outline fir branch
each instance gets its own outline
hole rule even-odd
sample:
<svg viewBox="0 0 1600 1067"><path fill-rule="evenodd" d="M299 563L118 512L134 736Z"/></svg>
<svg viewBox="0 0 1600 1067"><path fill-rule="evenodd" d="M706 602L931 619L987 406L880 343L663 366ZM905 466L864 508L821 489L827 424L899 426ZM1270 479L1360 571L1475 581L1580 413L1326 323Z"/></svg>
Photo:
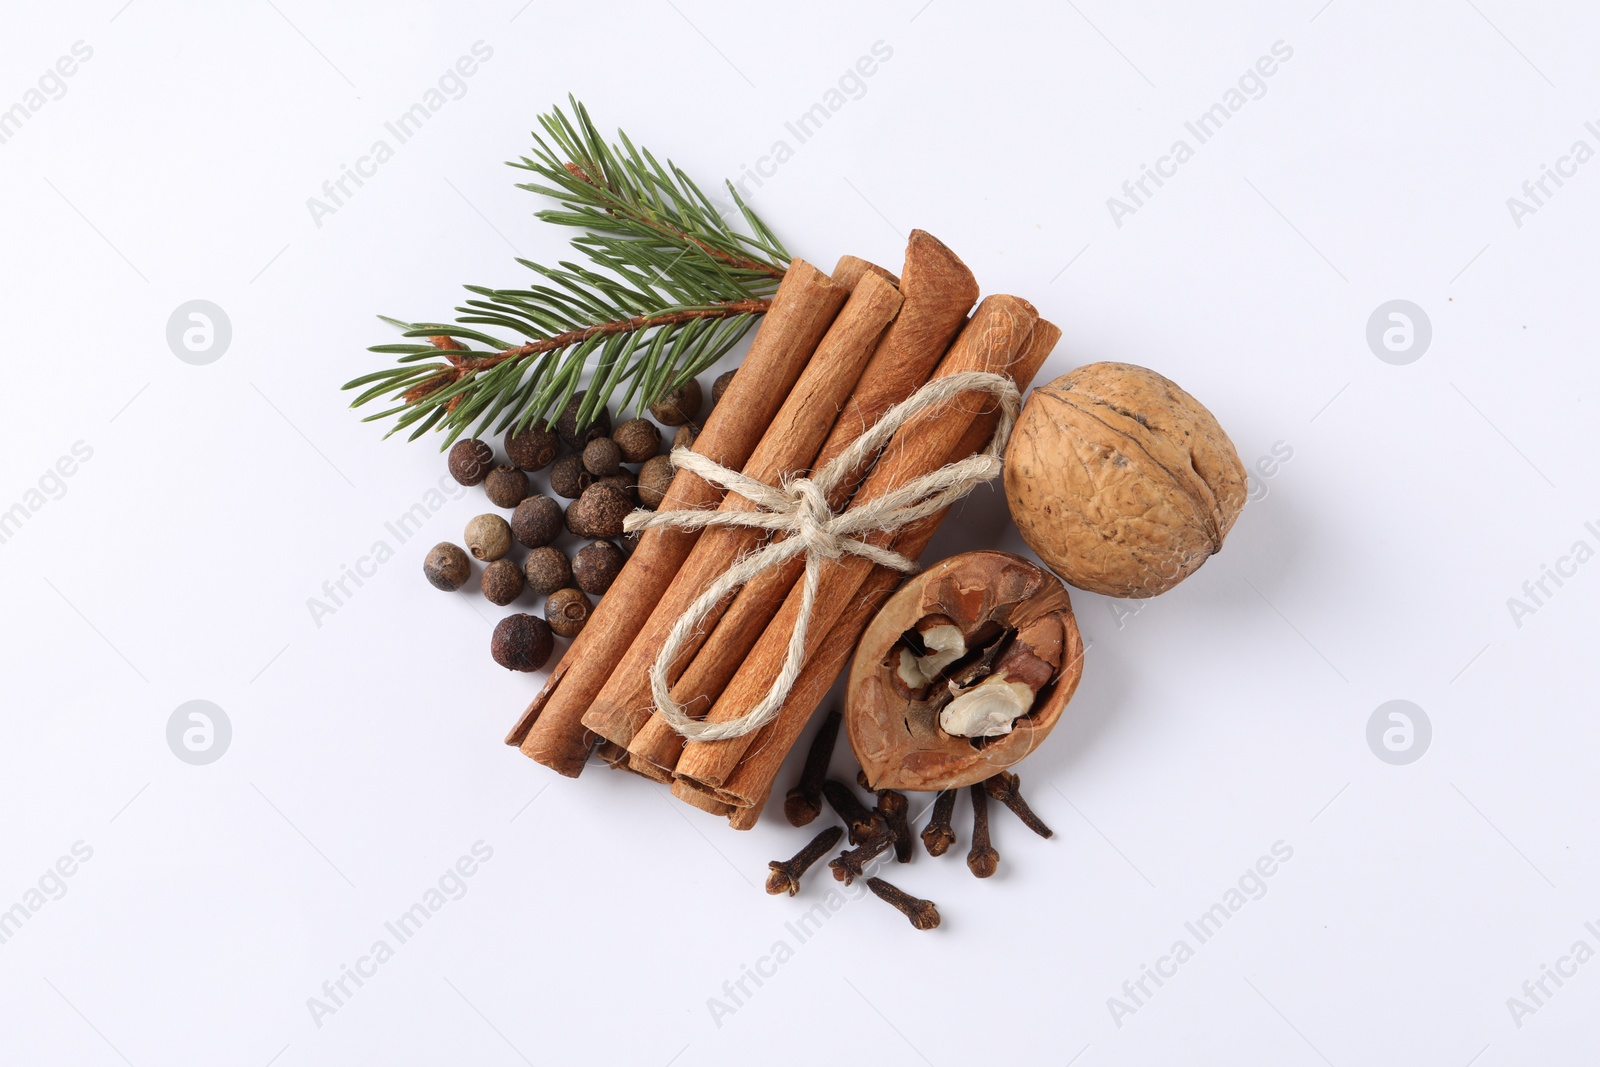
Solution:
<svg viewBox="0 0 1600 1067"><path fill-rule="evenodd" d="M606 144L581 103L572 99L573 120L559 109L539 118L548 140L535 132L533 153L511 164L541 179L518 187L553 198L560 206L537 211L540 220L581 230L570 242L588 265L566 262L550 267L518 259L536 278L522 290L471 286L453 324L384 319L418 342L374 345L368 350L398 357L393 366L359 377L343 387L361 390L352 408L387 396L394 404L364 420L396 419L390 434L409 429L412 440L433 429L445 432L444 448L473 427L477 434L525 428L566 406L588 371L592 380L577 419L583 427L606 405L644 407L721 358L767 310L791 257L767 226L727 183L732 206L749 232L741 232L670 159L665 166L618 131L619 144ZM478 327L524 337L519 344Z"/></svg>

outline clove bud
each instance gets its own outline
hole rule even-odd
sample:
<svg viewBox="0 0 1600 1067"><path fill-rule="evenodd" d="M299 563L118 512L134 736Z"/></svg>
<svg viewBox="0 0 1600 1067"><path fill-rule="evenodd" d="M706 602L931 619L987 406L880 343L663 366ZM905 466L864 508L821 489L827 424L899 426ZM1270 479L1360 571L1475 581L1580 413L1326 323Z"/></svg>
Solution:
<svg viewBox="0 0 1600 1067"><path fill-rule="evenodd" d="M1031 830L1040 836L1047 839L1053 836L1053 832L1032 810L1020 793L1020 777L1014 773L1003 771L986 780L983 784L989 797L1005 805Z"/></svg>
<svg viewBox="0 0 1600 1067"><path fill-rule="evenodd" d="M832 826L817 835L789 861L770 861L769 866L771 871L766 886L766 892L775 895L786 893L792 896L798 893L800 878L804 872L837 843L843 832L839 826Z"/></svg>
<svg viewBox="0 0 1600 1067"><path fill-rule="evenodd" d="M836 709L829 713L811 744L798 784L786 794L784 809L786 817L791 824L797 827L811 823L821 811L821 793L839 729L842 714Z"/></svg>
<svg viewBox="0 0 1600 1067"><path fill-rule="evenodd" d="M977 878L989 878L996 872L1000 858L998 851L991 846L987 806L987 793L982 783L975 783L970 788L974 811L974 828L972 845L967 857L967 866Z"/></svg>
<svg viewBox="0 0 1600 1067"><path fill-rule="evenodd" d="M958 792L955 788L940 791L935 801L929 823L921 833L922 840L929 854L936 857L944 854L955 842L956 836L952 828L953 811Z"/></svg>
<svg viewBox="0 0 1600 1067"><path fill-rule="evenodd" d="M868 887L875 895L906 915L916 930L932 930L940 925L940 915L935 905L930 901L917 898L880 878L873 877L867 880Z"/></svg>

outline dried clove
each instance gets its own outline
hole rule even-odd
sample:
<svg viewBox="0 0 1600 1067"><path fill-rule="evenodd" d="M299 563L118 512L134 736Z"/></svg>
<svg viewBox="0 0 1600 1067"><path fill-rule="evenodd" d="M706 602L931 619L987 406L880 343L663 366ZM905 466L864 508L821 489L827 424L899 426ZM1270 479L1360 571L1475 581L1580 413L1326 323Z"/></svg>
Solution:
<svg viewBox="0 0 1600 1067"><path fill-rule="evenodd" d="M835 879L847 885L851 885L856 877L863 877L866 865L889 848L896 839L886 826L881 826L871 838L854 848L842 853L829 864Z"/></svg>
<svg viewBox="0 0 1600 1067"><path fill-rule="evenodd" d="M939 793L934 804L930 821L920 834L928 853L932 856L941 856L955 843L956 837L952 827L953 810L958 793L958 789L946 789Z"/></svg>
<svg viewBox="0 0 1600 1067"><path fill-rule="evenodd" d="M798 893L800 878L807 869L835 846L843 833L842 827L832 826L820 833L788 861L770 861L769 866L771 871L766 886L767 893L775 895L785 893L792 896Z"/></svg>
<svg viewBox="0 0 1600 1067"><path fill-rule="evenodd" d="M876 813L883 818L893 837L897 862L904 863L910 862L913 850L913 837L909 822L909 801L903 793L891 790L879 791Z"/></svg>
<svg viewBox="0 0 1600 1067"><path fill-rule="evenodd" d="M852 845L860 845L874 837L876 828L884 825L882 818L866 807L846 783L829 778L822 784L822 792L829 804L845 823L849 831L849 839Z"/></svg>
<svg viewBox="0 0 1600 1067"><path fill-rule="evenodd" d="M916 930L932 930L940 925L940 916L933 902L914 897L880 878L873 877L867 880L868 887L875 895L906 915Z"/></svg>
<svg viewBox="0 0 1600 1067"><path fill-rule="evenodd" d="M888 790L873 790L864 770L857 771L857 782L861 788L876 793L878 802L874 809L875 814L882 818L894 835L897 861L903 863L911 861L913 841L908 819L909 803L904 794Z"/></svg>
<svg viewBox="0 0 1600 1067"><path fill-rule="evenodd" d="M841 713L836 709L829 713L811 744L798 784L786 794L784 809L788 822L797 827L809 824L821 812L821 791L835 744L841 720Z"/></svg>
<svg viewBox="0 0 1600 1067"><path fill-rule="evenodd" d="M990 842L987 806L988 796L983 783L975 783L970 788L974 811L973 843L967 857L967 866L977 878L988 878L996 872L1000 857Z"/></svg>
<svg viewBox="0 0 1600 1067"><path fill-rule="evenodd" d="M1031 830L1045 839L1053 837L1053 832L1032 810L1020 793L1020 777L1014 773L1002 771L982 783L989 797L998 801L1009 809Z"/></svg>

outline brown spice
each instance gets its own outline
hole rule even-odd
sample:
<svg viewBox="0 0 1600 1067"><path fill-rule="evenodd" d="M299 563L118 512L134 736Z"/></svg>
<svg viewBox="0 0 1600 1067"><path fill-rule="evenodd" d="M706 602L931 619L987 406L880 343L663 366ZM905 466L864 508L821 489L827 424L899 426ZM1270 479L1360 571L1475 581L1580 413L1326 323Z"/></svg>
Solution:
<svg viewBox="0 0 1600 1067"><path fill-rule="evenodd" d="M880 419L885 412L924 385L964 323L979 290L973 274L948 247L924 231L915 230L908 241L900 288L904 300L900 312L883 336L817 456L814 467L826 466ZM674 688L675 698L682 702L697 694L711 696L722 692L804 571L804 560L799 558L757 576L738 593L710 634ZM846 255L835 268L834 278L856 278L873 272L893 282L893 275L865 261ZM858 476L844 480L828 503L837 510L847 503L859 480Z"/></svg>
<svg viewBox="0 0 1600 1067"><path fill-rule="evenodd" d="M612 433L611 438L619 448L622 460L631 463L642 463L659 453L662 436L658 427L648 419L634 418L620 423Z"/></svg>
<svg viewBox="0 0 1600 1067"><path fill-rule="evenodd" d="M506 453L512 464L525 471L539 471L550 465L557 456L559 449L559 437L550 428L530 426L524 430L508 432L503 442Z"/></svg>
<svg viewBox="0 0 1600 1067"><path fill-rule="evenodd" d="M963 438L985 403L980 397L963 395L918 414L898 430L857 493L851 506L858 507L881 498L942 466L953 447ZM999 296L986 299L941 364L936 378L972 370L1004 374L1027 341L1038 315L1029 303L1014 297ZM723 722L743 716L766 696L784 663L801 608L803 589L796 585L705 717L708 722ZM850 605L876 564L860 555L823 562L810 627L810 651L814 650ZM675 772L716 788L722 785L749 749L754 734L711 742L692 742L685 746ZM862 534L862 541L882 546L893 543L896 532L880 531Z"/></svg>
<svg viewBox="0 0 1600 1067"><path fill-rule="evenodd" d="M564 528L564 513L559 503L547 496L535 495L526 498L515 507L510 523L511 531L518 542L529 548L536 548L548 545L556 539Z"/></svg>
<svg viewBox="0 0 1600 1067"><path fill-rule="evenodd" d="M485 492L492 503L501 508L512 509L530 494L530 485L527 475L521 470L508 464L501 464L489 473L484 483Z"/></svg>
<svg viewBox="0 0 1600 1067"><path fill-rule="evenodd" d="M828 713L813 740L797 785L788 792L785 801L785 815L789 822L797 827L811 823L821 811L821 792L837 737L842 716L836 708Z"/></svg>
<svg viewBox="0 0 1600 1067"><path fill-rule="evenodd" d="M935 801L929 823L921 833L921 838L929 855L937 857L943 855L955 842L956 837L952 828L953 812L958 791L953 788L940 791Z"/></svg>
<svg viewBox="0 0 1600 1067"><path fill-rule="evenodd" d="M582 495L568 507L566 517L567 527L572 533L585 538L601 539L617 537L623 532L623 521L633 509L633 503L624 491L609 483L597 483L584 490Z"/></svg>
<svg viewBox="0 0 1600 1067"><path fill-rule="evenodd" d="M835 414L848 397L883 332L898 311L902 300L894 288L877 276L869 275L857 286L744 467L743 476L773 486L807 469L831 428ZM740 557L761 543L762 531L745 527L713 527L704 532L583 720L592 731L619 743L629 743L630 753L669 769L682 747L682 739L663 718L651 722L649 670L669 632L698 597ZM718 509L725 514L757 511L757 504L736 492L728 492ZM692 657L692 651L669 667L669 685ZM636 738L648 722L649 731ZM711 616L700 625L709 628Z"/></svg>
<svg viewBox="0 0 1600 1067"><path fill-rule="evenodd" d="M993 848L990 839L987 803L988 796L984 786L980 783L969 786L974 812L974 826L972 844L967 857L967 866L977 878L988 878L996 872L1000 858L998 851Z"/></svg>
<svg viewBox="0 0 1600 1067"><path fill-rule="evenodd" d="M610 541L602 540L591 543L578 551L572 560L572 574L579 589L596 596L603 594L610 588L625 562L625 558L620 548Z"/></svg>
<svg viewBox="0 0 1600 1067"><path fill-rule="evenodd" d="M915 897L879 878L868 878L868 886L875 895L906 915L915 929L922 930L936 929L940 923L940 916L935 905L930 901Z"/></svg>
<svg viewBox="0 0 1600 1067"><path fill-rule="evenodd" d="M570 564L565 554L553 546L542 546L531 550L524 563L524 575L531 590L535 595L548 595L570 584L573 578Z"/></svg>
<svg viewBox="0 0 1600 1067"><path fill-rule="evenodd" d="M659 508L670 491L676 472L668 456L655 456L644 463L637 477L637 495L642 506L653 510Z"/></svg>
<svg viewBox="0 0 1600 1067"><path fill-rule="evenodd" d="M580 433L576 427L578 411L586 396L586 391L578 391L570 399L556 419L555 429L562 442L575 451L580 452L589 441L609 434L611 429L609 409L603 407L597 412L591 424Z"/></svg>
<svg viewBox="0 0 1600 1067"><path fill-rule="evenodd" d="M455 591L461 589L470 576L471 565L466 552L458 546L446 542L435 545L426 556L424 562L424 572L427 579L434 587L444 591Z"/></svg>
<svg viewBox="0 0 1600 1067"><path fill-rule="evenodd" d="M677 426L697 422L703 403L703 395L699 382L692 378L683 384L661 396L649 409L652 417L664 425Z"/></svg>
<svg viewBox="0 0 1600 1067"><path fill-rule="evenodd" d="M881 817L866 807L846 784L835 779L826 779L822 786L822 792L828 803L847 826L852 845L859 845L869 840L886 827Z"/></svg>
<svg viewBox="0 0 1600 1067"><path fill-rule="evenodd" d="M842 853L829 864L835 879L847 885L853 884L854 879L863 876L867 864L890 848L895 840L893 833L887 826L880 823L875 828L874 833L854 848Z"/></svg>
<svg viewBox="0 0 1600 1067"><path fill-rule="evenodd" d="M886 822L893 836L897 862L906 863L911 861L914 840L909 823L909 800L904 794L893 790L884 790L879 792L875 810Z"/></svg>
<svg viewBox="0 0 1600 1067"><path fill-rule="evenodd" d="M451 475L459 483L466 486L475 486L481 484L493 468L494 462L493 449L486 443L477 439L457 440L448 453L447 464Z"/></svg>
<svg viewBox="0 0 1600 1067"><path fill-rule="evenodd" d="M694 533L660 530L643 537L615 586L542 690L509 733L507 740L532 758L570 777L580 773L595 739L580 719L696 541ZM843 302L847 293L805 260L792 261L753 340L744 364L751 372L748 380L736 381L729 393L730 401L711 414L696 449L726 467L741 468ZM669 496L672 507L699 507L719 501L721 492L695 475L684 471L674 482Z"/></svg>
<svg viewBox="0 0 1600 1067"><path fill-rule="evenodd" d="M502 558L510 551L512 539L511 527L502 516L494 514L482 514L468 521L464 531L464 540L467 548L477 560L489 562Z"/></svg>
<svg viewBox="0 0 1600 1067"><path fill-rule="evenodd" d="M1053 832L1032 810L1020 793L1020 777L1013 773L1002 771L982 783L989 797L1000 802L1010 810L1031 830L1047 840L1053 836Z"/></svg>
<svg viewBox="0 0 1600 1067"><path fill-rule="evenodd" d="M492 562L485 568L481 581L481 586L484 596L496 605L505 606L517 599L523 592L525 585L524 574L512 560L503 558Z"/></svg>
<svg viewBox="0 0 1600 1067"><path fill-rule="evenodd" d="M574 638L583 630L590 616L592 605L586 596L578 589L567 587L555 591L548 596L545 607L546 619L554 633L565 638Z"/></svg>
<svg viewBox="0 0 1600 1067"><path fill-rule="evenodd" d="M615 475L619 470L622 457L621 450L615 441L605 437L599 437L587 443L582 452L584 469L597 478Z"/></svg>
<svg viewBox="0 0 1600 1067"><path fill-rule="evenodd" d="M839 826L832 826L819 833L789 861L772 861L768 864L771 871L766 884L766 891L771 895L787 894L791 896L798 894L800 886L800 879L804 872L822 856L836 845L843 832Z"/></svg>
<svg viewBox="0 0 1600 1067"><path fill-rule="evenodd" d="M553 647L550 629L545 621L529 614L514 614L503 619L495 626L491 641L491 654L496 663L509 670L524 672L539 671L548 660Z"/></svg>
<svg viewBox="0 0 1600 1067"><path fill-rule="evenodd" d="M595 478L584 468L582 456L578 454L559 457L552 466L549 478L552 492L566 499L577 499Z"/></svg>
<svg viewBox="0 0 1600 1067"><path fill-rule="evenodd" d="M757 732L746 756L715 794L738 808L729 821L736 830L753 828L784 760L815 709L854 654L862 628L861 620L871 618L901 583L902 575L880 567L865 581L849 609L807 661L778 718ZM1061 337L1061 330L1053 324L1041 319L1009 372L1024 393ZM895 537L894 550L914 560L922 554L948 513L948 508L904 529ZM952 463L980 451L990 439L1000 416L997 408L979 415L945 460Z"/></svg>

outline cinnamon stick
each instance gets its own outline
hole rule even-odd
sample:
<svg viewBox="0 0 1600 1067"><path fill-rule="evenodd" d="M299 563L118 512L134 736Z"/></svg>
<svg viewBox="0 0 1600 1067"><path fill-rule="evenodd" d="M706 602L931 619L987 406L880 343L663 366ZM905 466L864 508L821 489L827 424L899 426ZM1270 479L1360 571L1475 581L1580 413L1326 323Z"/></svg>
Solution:
<svg viewBox="0 0 1600 1067"><path fill-rule="evenodd" d="M968 393L915 416L895 434L853 500L855 507L878 499L913 480L939 468L976 419L987 394ZM1017 297L997 296L985 300L941 363L936 378L971 371L1005 373L1026 345L1038 316L1031 304ZM744 715L765 697L781 670L801 609L804 587L796 585L706 717L709 721L726 721ZM872 561L854 554L823 563L808 634L808 655L820 644L875 567ZM721 786L750 746L751 734L740 737L685 745L675 773L715 788ZM884 547L896 538L892 531L865 532L860 539Z"/></svg>
<svg viewBox="0 0 1600 1067"><path fill-rule="evenodd" d="M609 677L613 666L627 648L697 539L693 531L661 529L647 531L594 614L506 739L532 758L572 778L580 773L594 739L581 722L581 715ZM755 337L742 368L750 373L736 375L721 403L714 408L695 444L696 450L728 468L742 467L849 293L805 260L793 260ZM677 474L661 507L698 507L718 502L722 492L688 471Z"/></svg>
<svg viewBox="0 0 1600 1067"><path fill-rule="evenodd" d="M978 294L978 284L969 269L948 247L925 231L914 230L909 240L902 273L900 314L888 328L820 450L813 468L822 468L851 445L891 407L907 398L925 383L957 333ZM707 706L724 688L805 568L803 557L759 575L702 623L703 636L688 644L672 675L674 700L686 707ZM629 742L631 769L666 781L683 747L683 739L664 719L652 716ZM861 471L838 485L828 501L835 511L844 505L858 486Z"/></svg>
<svg viewBox="0 0 1600 1067"><path fill-rule="evenodd" d="M766 485L776 485L810 466L833 424L834 417L855 386L877 343L903 303L897 290L878 273L862 272L855 288L743 468L743 474ZM714 527L704 531L584 715L581 722L603 738L625 746L649 717L652 703L649 672L675 623L705 590L743 555L759 546L764 534L759 530L741 527ZM722 498L720 512L749 512L757 505L734 491Z"/></svg>
<svg viewBox="0 0 1600 1067"><path fill-rule="evenodd" d="M858 593L854 602L807 662L778 716L754 735L748 752L714 796L737 807L728 820L734 829L753 828L766 802L786 756L840 673L847 667L861 634L904 577L885 568L875 568ZM1026 347L1008 372L1022 392L1026 391L1061 336L1061 330L1049 321L1039 320ZM925 549L948 512L941 512L903 529L892 547L899 553L915 560ZM997 411L978 416L961 442L947 455L946 462L956 461L982 450L992 434L999 417Z"/></svg>
<svg viewBox="0 0 1600 1067"><path fill-rule="evenodd" d="M673 795L694 807L713 815L732 818L737 809L733 806L704 791L685 789L681 791L676 782L672 789Z"/></svg>
<svg viewBox="0 0 1600 1067"><path fill-rule="evenodd" d="M884 268L864 259L850 255L840 256L831 275L834 282L852 291L865 273L874 273L896 287L900 288L900 279Z"/></svg>

